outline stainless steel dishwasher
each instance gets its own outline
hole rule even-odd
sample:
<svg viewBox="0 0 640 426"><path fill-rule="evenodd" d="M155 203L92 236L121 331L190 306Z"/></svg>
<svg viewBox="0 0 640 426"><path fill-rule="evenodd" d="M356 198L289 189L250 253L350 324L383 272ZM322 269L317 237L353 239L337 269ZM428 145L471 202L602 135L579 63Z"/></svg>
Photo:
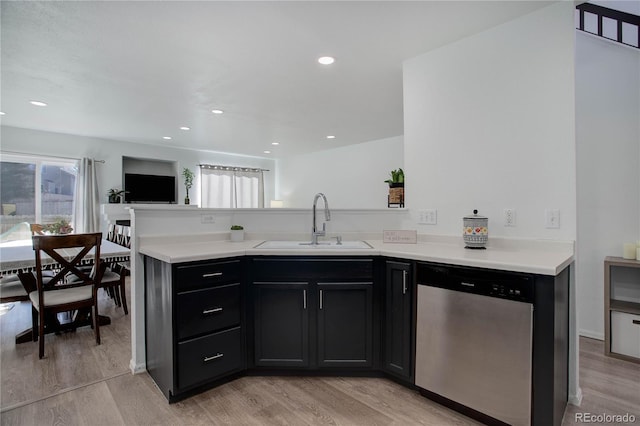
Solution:
<svg viewBox="0 0 640 426"><path fill-rule="evenodd" d="M461 267L419 264L416 276L418 284L417 297L416 359L415 382L417 386L429 392L511 425L531 425L532 388L533 280L527 275Z"/></svg>

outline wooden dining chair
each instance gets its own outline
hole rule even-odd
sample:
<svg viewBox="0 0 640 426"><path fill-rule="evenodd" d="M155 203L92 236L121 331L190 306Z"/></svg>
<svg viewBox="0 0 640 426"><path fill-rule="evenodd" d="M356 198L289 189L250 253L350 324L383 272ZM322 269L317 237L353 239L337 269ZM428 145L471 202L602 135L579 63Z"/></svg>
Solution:
<svg viewBox="0 0 640 426"><path fill-rule="evenodd" d="M31 223L30 226L31 231L32 235L45 235L44 233L44 229L43 225L34 223Z"/></svg>
<svg viewBox="0 0 640 426"><path fill-rule="evenodd" d="M109 264L102 261L101 266L103 270L102 278L99 284L99 287L103 288L114 300L117 306L122 306L125 315L128 315L128 309L125 291L125 281L127 273L127 269L122 265L116 262Z"/></svg>
<svg viewBox="0 0 640 426"><path fill-rule="evenodd" d="M97 292L102 276L103 270L100 264L100 247L102 236L102 233L76 234L43 236L37 235L33 237L33 248L35 252L37 290L28 294L32 304L32 325L34 341L39 338L39 358L44 358L45 322L45 315L87 308L93 309L91 314L96 340L96 344L100 344L100 336L98 320L98 313ZM59 265L59 269L55 275L49 279L43 275L43 255L47 255ZM82 264L87 261L87 257L92 250L94 268L89 272L81 268Z"/></svg>

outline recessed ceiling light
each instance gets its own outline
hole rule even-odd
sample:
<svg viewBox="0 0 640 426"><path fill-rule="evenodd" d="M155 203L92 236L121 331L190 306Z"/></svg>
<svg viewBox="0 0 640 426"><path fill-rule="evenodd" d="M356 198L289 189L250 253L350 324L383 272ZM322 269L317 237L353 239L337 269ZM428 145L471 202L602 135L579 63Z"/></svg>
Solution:
<svg viewBox="0 0 640 426"><path fill-rule="evenodd" d="M181 128L180 126L180 130L182 130L186 131L190 130L190 127L184 126L182 126Z"/></svg>
<svg viewBox="0 0 640 426"><path fill-rule="evenodd" d="M0 115L5 115L5 112L0 111Z"/></svg>
<svg viewBox="0 0 640 426"><path fill-rule="evenodd" d="M318 58L318 62L323 65L329 65L334 63L335 61L336 60L332 57L328 56L326 56Z"/></svg>
<svg viewBox="0 0 640 426"><path fill-rule="evenodd" d="M272 152L268 150L264 150L266 151L262 151L266 154L270 154Z"/></svg>
<svg viewBox="0 0 640 426"><path fill-rule="evenodd" d="M272 142L271 144L275 146L279 145L279 142Z"/></svg>
<svg viewBox="0 0 640 426"><path fill-rule="evenodd" d="M337 137L333 135L329 135L325 137L328 139L334 139Z"/></svg>
<svg viewBox="0 0 640 426"><path fill-rule="evenodd" d="M170 140L173 138L169 136L163 136L163 139L166 140Z"/></svg>
<svg viewBox="0 0 640 426"><path fill-rule="evenodd" d="M41 106L43 107L48 105L44 102L33 100L31 100L30 103L31 104L35 106Z"/></svg>
<svg viewBox="0 0 640 426"><path fill-rule="evenodd" d="M215 114L223 114L224 111L217 109L213 109L211 112Z"/></svg>

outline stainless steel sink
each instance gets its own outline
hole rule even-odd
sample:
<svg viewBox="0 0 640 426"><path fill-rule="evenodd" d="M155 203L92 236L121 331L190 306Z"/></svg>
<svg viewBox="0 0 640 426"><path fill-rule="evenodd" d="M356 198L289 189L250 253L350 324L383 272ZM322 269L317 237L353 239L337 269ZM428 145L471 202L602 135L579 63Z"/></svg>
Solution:
<svg viewBox="0 0 640 426"><path fill-rule="evenodd" d="M374 248L365 241L358 240L348 241L342 241L339 243L336 241L320 241L316 244L306 241L289 241L267 240L253 247L259 249L286 249L309 250L333 249L337 250L346 249L371 249Z"/></svg>

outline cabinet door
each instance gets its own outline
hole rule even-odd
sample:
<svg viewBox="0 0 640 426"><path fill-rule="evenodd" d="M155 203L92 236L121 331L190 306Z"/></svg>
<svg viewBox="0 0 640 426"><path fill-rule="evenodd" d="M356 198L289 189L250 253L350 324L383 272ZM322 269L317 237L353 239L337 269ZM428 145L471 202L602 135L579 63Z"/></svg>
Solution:
<svg viewBox="0 0 640 426"><path fill-rule="evenodd" d="M308 289L308 283L253 283L255 310L255 366L298 367L309 367L309 349L308 326L309 322Z"/></svg>
<svg viewBox="0 0 640 426"><path fill-rule="evenodd" d="M318 283L318 312L317 321L318 363L319 367L370 367L372 363L372 343L373 339L372 326L372 282L364 283Z"/></svg>
<svg viewBox="0 0 640 426"><path fill-rule="evenodd" d="M386 371L402 378L411 379L412 371L412 344L411 331L412 309L412 297L413 289L410 264L391 261L387 261L386 266L384 335L384 357L383 366Z"/></svg>

